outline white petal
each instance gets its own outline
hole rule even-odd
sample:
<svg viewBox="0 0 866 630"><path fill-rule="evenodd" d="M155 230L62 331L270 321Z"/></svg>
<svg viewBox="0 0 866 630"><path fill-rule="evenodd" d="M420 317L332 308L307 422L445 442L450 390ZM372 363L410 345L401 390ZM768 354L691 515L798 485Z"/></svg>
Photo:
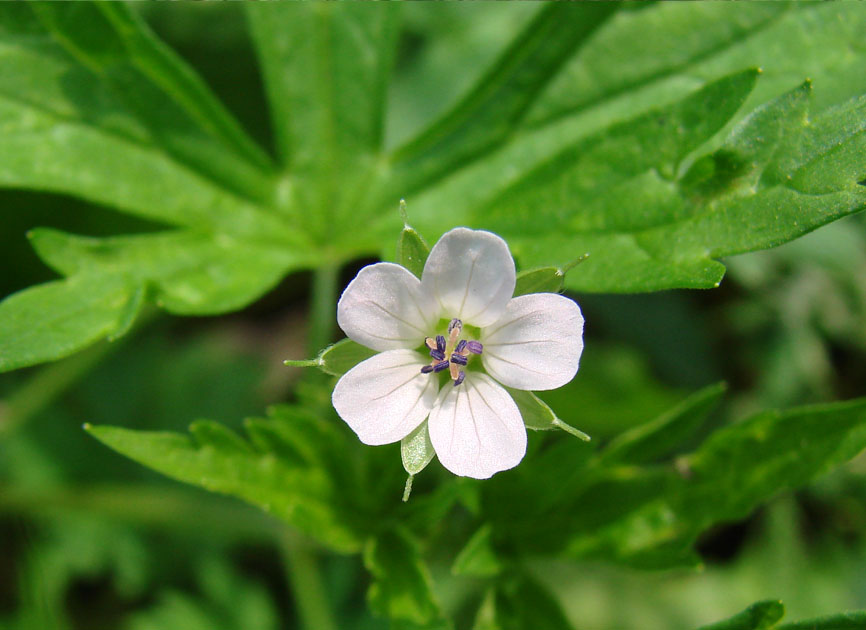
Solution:
<svg viewBox="0 0 866 630"><path fill-rule="evenodd" d="M365 444L378 445L399 441L410 433L425 419L436 400L438 389L438 379L433 375L420 373L420 367L428 362L421 354L409 350L393 350L380 353L358 364L340 378L332 395L332 403L337 412Z"/></svg>
<svg viewBox="0 0 866 630"><path fill-rule="evenodd" d="M469 324L480 327L491 324L499 318L506 304L513 294L516 280L515 266L507 245L503 239L489 232L472 230L465 228L455 228L448 232L435 244L425 264L422 276L422 285L426 293L435 296L441 307L442 317L448 319L456 317Z"/></svg>
<svg viewBox="0 0 866 630"><path fill-rule="evenodd" d="M480 332L483 345L482 362L488 373L500 382L509 387L533 391L554 389L568 383L577 372L583 347L583 328L584 322L580 309L574 301L558 294L541 293L521 296L513 299L509 302L501 319Z"/></svg>
<svg viewBox="0 0 866 630"><path fill-rule="evenodd" d="M481 479L485 479L500 471L515 467L525 455L527 440L526 429L517 406L506 391L484 373L467 373L464 383L456 387L449 384L444 386L430 415L428 423L429 435L437 456L443 465L454 474Z"/></svg>
<svg viewBox="0 0 866 630"><path fill-rule="evenodd" d="M421 282L410 272L401 266L391 263L377 263L363 268L345 290L340 298L337 309L338 324L348 337L365 346L379 351L401 348L416 348L423 344L425 336L430 334L439 317L435 301L431 296L422 293Z"/></svg>

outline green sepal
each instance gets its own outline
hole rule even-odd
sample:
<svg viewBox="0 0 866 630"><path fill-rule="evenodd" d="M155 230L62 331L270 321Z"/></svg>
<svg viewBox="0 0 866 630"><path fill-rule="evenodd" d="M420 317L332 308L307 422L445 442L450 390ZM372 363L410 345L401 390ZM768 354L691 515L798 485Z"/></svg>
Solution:
<svg viewBox="0 0 866 630"><path fill-rule="evenodd" d="M284 365L295 367L318 367L325 373L335 376L341 376L359 363L378 353L349 339L345 339L324 349L317 358L300 360L285 360Z"/></svg>
<svg viewBox="0 0 866 630"><path fill-rule="evenodd" d="M585 254L562 267L548 266L526 270L518 273L514 293L514 297L534 293L558 293L562 291L566 273L574 267L587 259L590 254Z"/></svg>
<svg viewBox="0 0 866 630"><path fill-rule="evenodd" d="M430 251L429 247L425 241L416 230L409 225L405 200L400 200L400 212L404 225L398 240L397 253L397 259L398 263L407 269L420 279L424 268L425 263Z"/></svg>
<svg viewBox="0 0 866 630"><path fill-rule="evenodd" d="M506 388L508 392L517 405L526 427L535 430L546 430L561 429L585 441L590 441L591 437L585 433L563 422L547 404L536 396L533 392Z"/></svg>
<svg viewBox="0 0 866 630"><path fill-rule="evenodd" d="M435 455L435 451L429 437L427 422L425 420L421 425L401 440L401 457L404 468L409 475L414 475L422 471L432 460Z"/></svg>

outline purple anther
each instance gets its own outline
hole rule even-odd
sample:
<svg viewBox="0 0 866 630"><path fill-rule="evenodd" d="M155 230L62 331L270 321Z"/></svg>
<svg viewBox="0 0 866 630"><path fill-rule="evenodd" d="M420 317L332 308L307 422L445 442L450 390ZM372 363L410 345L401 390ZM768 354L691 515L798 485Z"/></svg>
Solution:
<svg viewBox="0 0 866 630"><path fill-rule="evenodd" d="M457 345L455 349L455 352L459 353L463 353L464 349L467 345L467 341L465 340L460 340Z"/></svg>
<svg viewBox="0 0 866 630"><path fill-rule="evenodd" d="M446 338L442 335L437 335L435 340L436 342L436 349L441 353L443 353L443 360L444 358L444 353L446 349Z"/></svg>
<svg viewBox="0 0 866 630"><path fill-rule="evenodd" d="M445 354L444 352L437 349L435 349L430 351L430 356L438 361L441 361L445 359Z"/></svg>
<svg viewBox="0 0 866 630"><path fill-rule="evenodd" d="M469 359L465 356L457 353L452 353L451 358L451 362L456 364L463 365L467 365Z"/></svg>
<svg viewBox="0 0 866 630"><path fill-rule="evenodd" d="M456 318L452 319L448 326L448 333L450 334L454 329L455 328L462 329L462 322L459 318Z"/></svg>
<svg viewBox="0 0 866 630"><path fill-rule="evenodd" d="M433 372L434 368L433 366L428 364L421 367L421 373L426 374Z"/></svg>
<svg viewBox="0 0 866 630"><path fill-rule="evenodd" d="M467 341L467 348L471 353L476 354L481 354L483 349L483 345L478 341Z"/></svg>
<svg viewBox="0 0 866 630"><path fill-rule="evenodd" d="M449 363L447 360L443 360L432 367L433 371L437 373L442 371L449 368Z"/></svg>
<svg viewBox="0 0 866 630"><path fill-rule="evenodd" d="M465 372L461 369L458 376L456 380L455 378L454 383L453 383L455 387L459 385L464 381L465 377Z"/></svg>

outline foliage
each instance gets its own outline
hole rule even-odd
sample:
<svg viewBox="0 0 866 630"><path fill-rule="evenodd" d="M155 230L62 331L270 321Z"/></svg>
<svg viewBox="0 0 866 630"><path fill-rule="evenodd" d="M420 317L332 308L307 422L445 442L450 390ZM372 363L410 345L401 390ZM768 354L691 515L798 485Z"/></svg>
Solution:
<svg viewBox="0 0 866 630"><path fill-rule="evenodd" d="M11 209L40 202L74 211L46 214L50 227L26 224L33 251L59 278L28 271L0 305L0 371L11 372L0 388L0 536L17 586L0 588L0 628L276 628L287 614L274 600L273 549L285 557L296 616L308 627L372 628L383 618L394 628L569 628L583 617L568 605L575 585L549 566L610 571L707 568L707 575L725 574L705 548L730 523L760 523L782 498L820 512L862 552L866 515L849 494L862 498L866 418L864 391L866 230L855 214L866 207L866 19L858 3L685 4L549 3L534 7L289 2L175 9L110 3L8 4L0 9L0 184ZM348 339L331 344L334 322L315 319L334 306L340 269L372 256L393 259L419 277L431 242L456 224L491 230L507 239L520 268L515 293L580 291L591 339L577 379L557 392L511 392L531 433L525 462L484 482L452 477L436 463L423 426L400 445L408 486L394 446L363 448L330 407L333 381L373 352ZM814 615L866 603L866 593L811 602L805 569L792 623L775 593L747 589L753 606L704 630L862 628L865 613ZM304 270L314 274L310 342L267 330L269 300L300 302ZM788 537L750 532L768 547L833 549L828 574L862 573L862 556L791 527ZM193 63L209 31L220 46L235 36L246 82L215 93L219 75L236 70ZM70 608L75 588L88 580L112 596L106 619ZM321 369L297 382L261 367L305 352L317 358L285 363ZM697 599L673 607L688 628L712 621ZM234 94L260 88L260 109L239 116ZM730 279L716 297L693 297L660 290L719 287L727 267ZM161 19L190 15L192 32L178 36ZM760 565L754 550L737 550L739 563ZM14 526L21 516L34 540L21 542ZM232 320L160 319L237 313ZM609 610L606 627L617 627L618 611ZM37 371L15 370L62 359ZM4 606L13 589L20 607Z"/></svg>

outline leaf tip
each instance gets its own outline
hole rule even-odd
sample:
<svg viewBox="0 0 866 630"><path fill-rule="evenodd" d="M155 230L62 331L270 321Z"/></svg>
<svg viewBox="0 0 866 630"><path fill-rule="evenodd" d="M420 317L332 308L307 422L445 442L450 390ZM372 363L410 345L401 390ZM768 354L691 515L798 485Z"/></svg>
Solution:
<svg viewBox="0 0 866 630"><path fill-rule="evenodd" d="M590 442L592 438L587 434L567 424L557 417L552 422L553 425L560 429L565 431L570 434L586 442Z"/></svg>
<svg viewBox="0 0 866 630"><path fill-rule="evenodd" d="M93 425L88 422L84 422L82 426L82 429L87 432L91 432L93 428Z"/></svg>
<svg viewBox="0 0 866 630"><path fill-rule="evenodd" d="M559 268L557 272L559 276L560 275L564 277L567 273L578 265L586 261L590 256L590 252L582 254L582 255Z"/></svg>

